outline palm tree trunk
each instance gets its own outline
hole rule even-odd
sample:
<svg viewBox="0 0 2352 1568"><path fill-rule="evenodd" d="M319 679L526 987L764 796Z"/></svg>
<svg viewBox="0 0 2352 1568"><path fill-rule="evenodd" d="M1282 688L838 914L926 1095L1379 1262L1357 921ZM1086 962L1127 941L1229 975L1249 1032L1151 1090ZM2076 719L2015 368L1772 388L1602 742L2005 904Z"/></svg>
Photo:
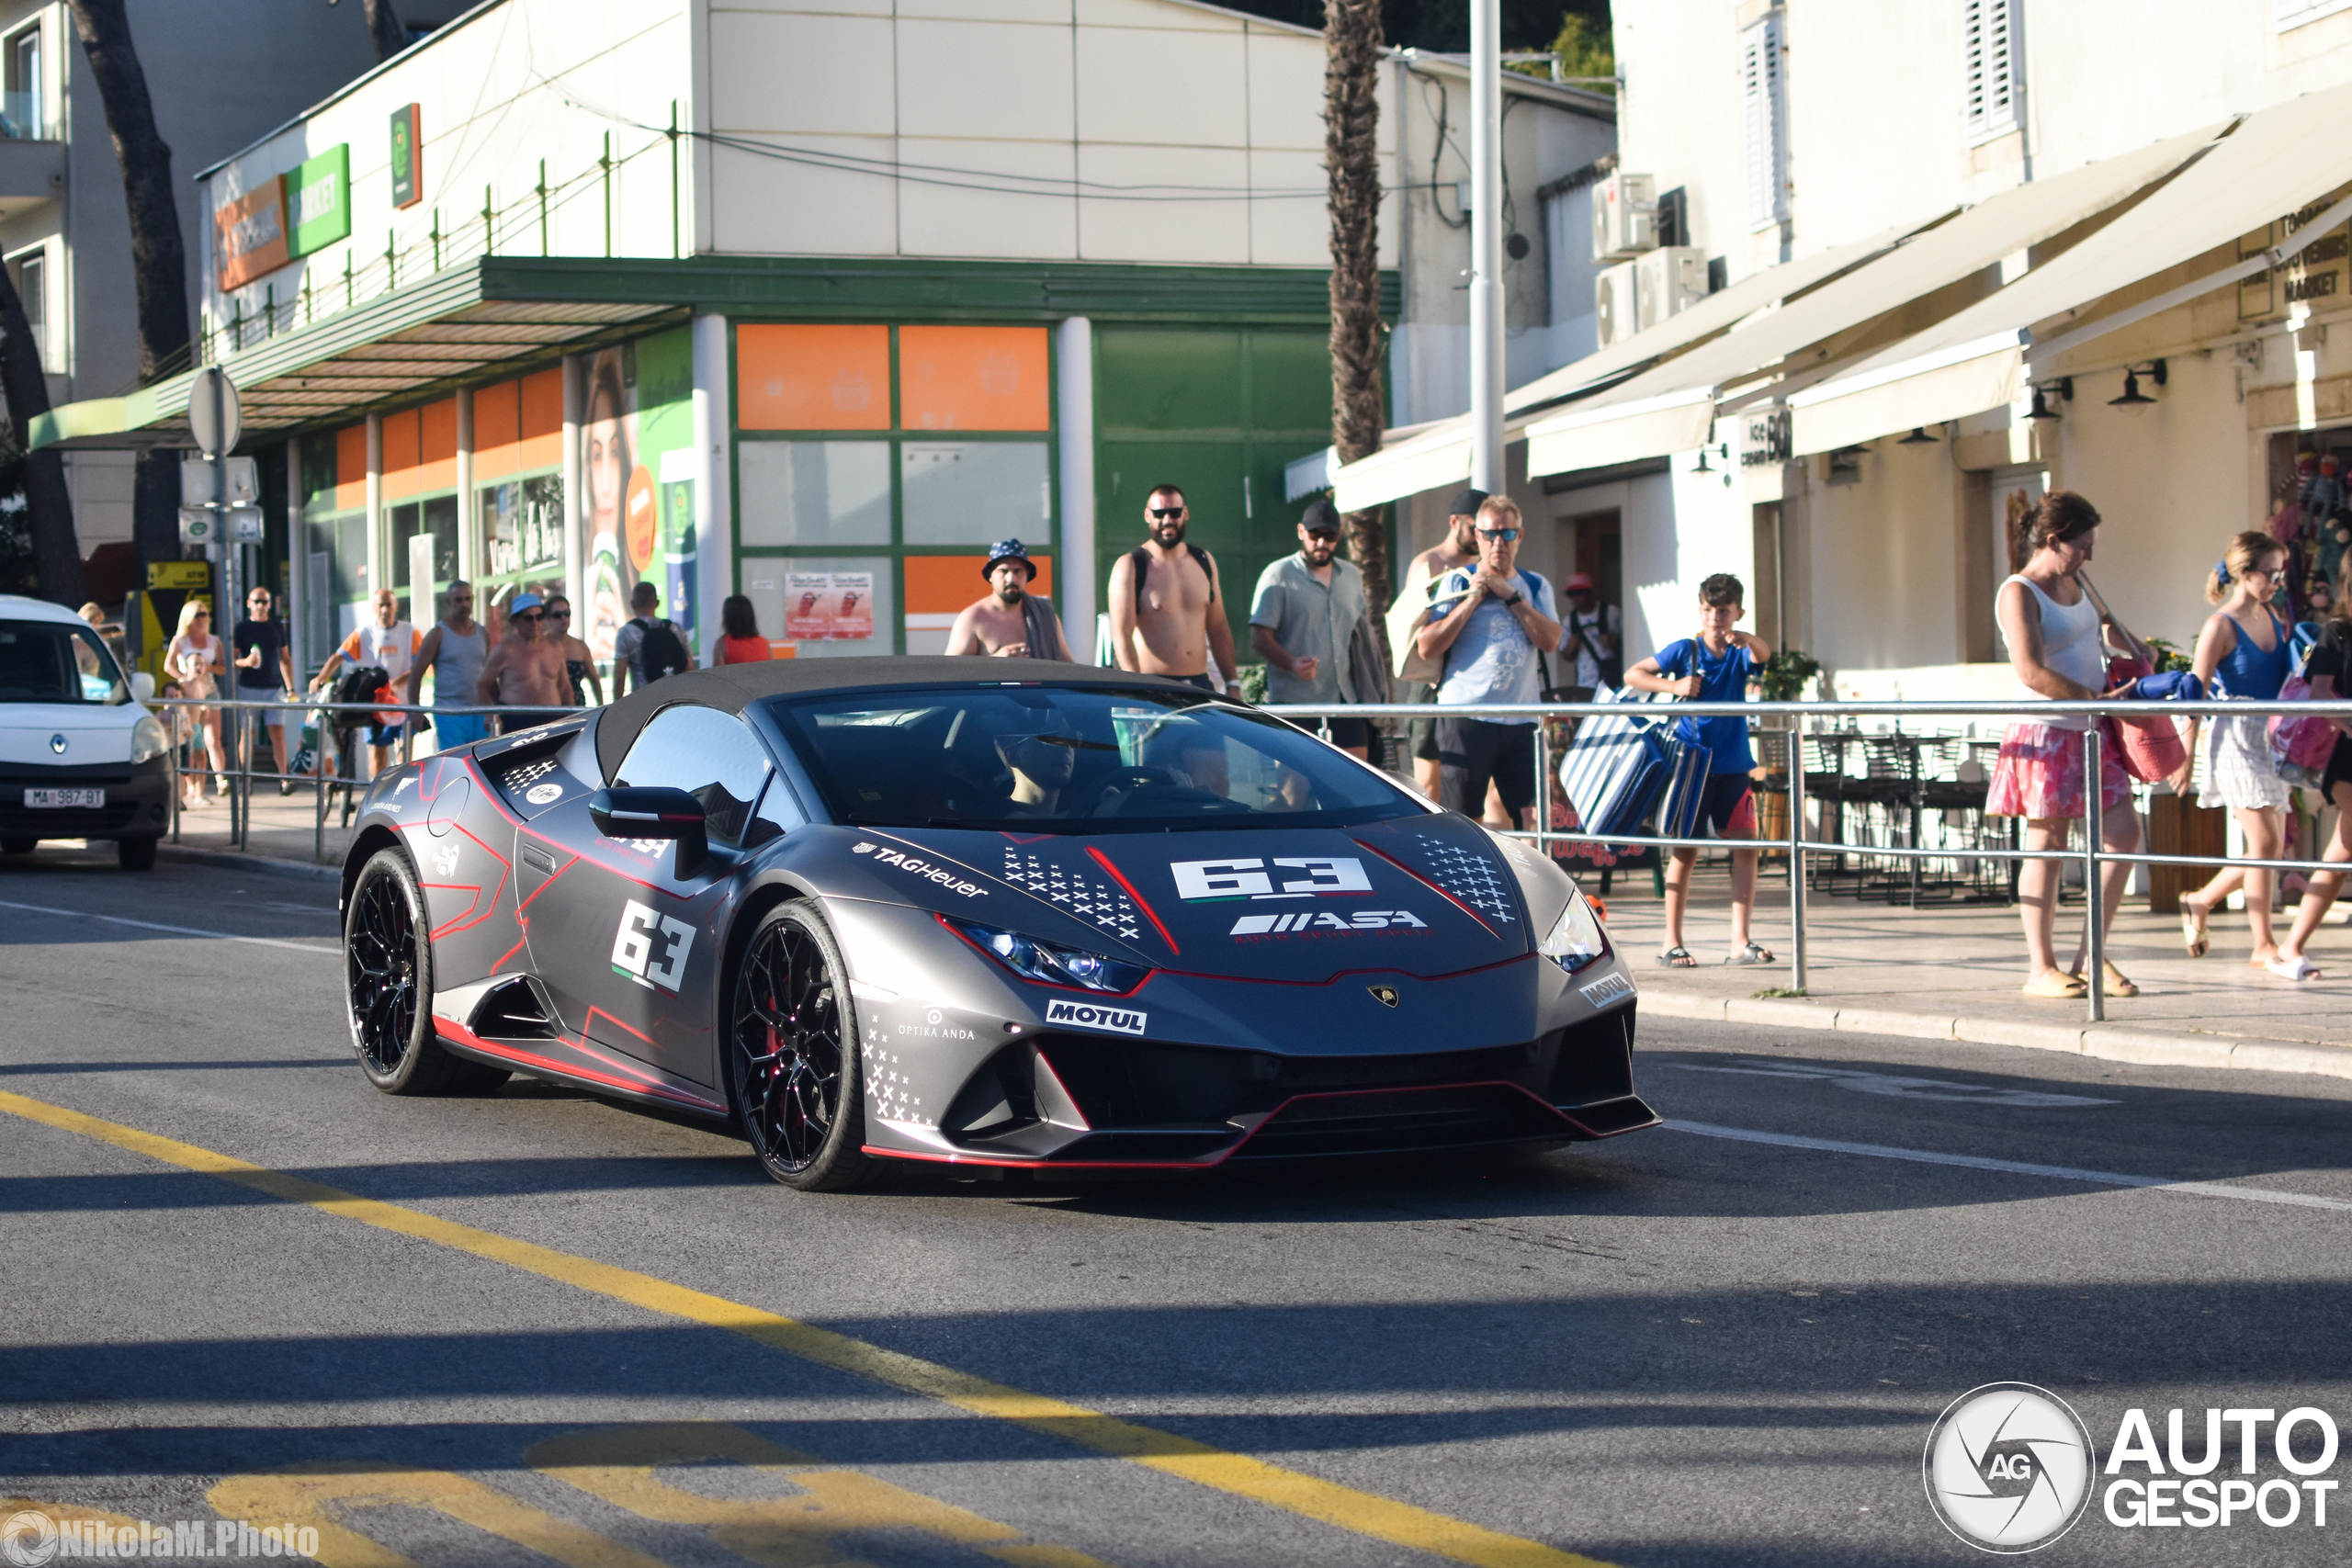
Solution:
<svg viewBox="0 0 2352 1568"><path fill-rule="evenodd" d="M1381 399L1385 333L1381 319L1377 241L1381 184L1376 145L1378 106L1375 85L1384 40L1380 0L1324 0L1327 60L1325 118L1331 266L1329 276L1330 352L1333 378L1333 444L1340 462L1353 462L1379 449L1385 430ZM1363 573L1368 602L1385 606L1390 595L1390 574L1382 509L1346 513L1343 521L1351 554ZM1385 625L1374 615L1374 630L1386 655Z"/></svg>
<svg viewBox="0 0 2352 1568"><path fill-rule="evenodd" d="M364 0L364 12L379 62L388 60L408 46L407 30L398 17L390 0Z"/></svg>
<svg viewBox="0 0 2352 1568"><path fill-rule="evenodd" d="M122 176L129 215L135 283L140 380L143 386L187 367L190 334L184 243L175 200L170 151L157 130L148 90L121 0L69 0L75 28L97 86ZM177 525L178 487L176 463L168 453L141 452L134 479L134 540L143 563L177 558L181 552Z"/></svg>
<svg viewBox="0 0 2352 1568"><path fill-rule="evenodd" d="M78 607L86 597L85 578L70 495L57 449L28 451L21 480L28 505L27 522L42 596L71 607ZM10 440L21 448L29 445L31 421L51 409L43 366L20 299L6 268L0 268L0 396L4 396L11 426Z"/></svg>

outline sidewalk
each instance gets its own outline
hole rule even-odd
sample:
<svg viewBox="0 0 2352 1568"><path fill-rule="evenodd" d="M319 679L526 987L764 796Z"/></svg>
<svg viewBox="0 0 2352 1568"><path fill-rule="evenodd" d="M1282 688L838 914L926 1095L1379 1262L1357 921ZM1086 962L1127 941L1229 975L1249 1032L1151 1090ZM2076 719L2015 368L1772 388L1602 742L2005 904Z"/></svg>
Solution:
<svg viewBox="0 0 2352 1568"><path fill-rule="evenodd" d="M205 858L225 854L288 869L315 868L322 874L340 866L350 840L350 830L342 827L343 795L330 795L321 855L313 786L299 784L293 795L279 796L273 783L256 784L246 849L234 851L230 844L230 812L226 804L214 803L197 809L181 809L177 841L167 835L161 848L162 854Z"/></svg>
<svg viewBox="0 0 2352 1568"><path fill-rule="evenodd" d="M2064 1051L2146 1065L2219 1066L2352 1076L2352 931L2324 925L2311 952L2326 977L2297 986L2245 964L2251 944L2243 913L2216 915L2206 958L2187 957L2177 919L2150 914L2144 897L2128 898L2110 927L2109 959L2142 988L2137 998L2108 998L2106 1023L2087 1024L2086 1002L2034 999L2019 994L2026 964L2018 910L2004 905L1928 905L1919 909L1814 891L1807 898L1807 996L1802 999L1757 999L1758 990L1789 986L1789 885L1769 865L1760 881L1753 935L1776 955L1773 964L1727 968L1721 962L1729 945L1727 867L1701 865L1684 932L1697 969L1657 968L1664 914L1646 871L1619 874L1608 897L1608 933L1632 964L1645 1013L1790 1027L1952 1039ZM2057 919L2057 953L2066 961L2083 928L2080 903L2062 907ZM2293 918L2291 907L2275 918L2282 937ZM1599 880L1588 872L1579 878L1592 891Z"/></svg>

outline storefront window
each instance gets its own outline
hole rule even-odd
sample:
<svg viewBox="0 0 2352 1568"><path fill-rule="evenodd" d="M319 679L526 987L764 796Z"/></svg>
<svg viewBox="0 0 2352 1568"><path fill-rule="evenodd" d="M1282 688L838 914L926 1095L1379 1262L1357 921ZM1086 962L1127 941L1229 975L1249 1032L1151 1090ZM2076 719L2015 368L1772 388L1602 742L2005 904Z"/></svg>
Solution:
<svg viewBox="0 0 2352 1568"><path fill-rule="evenodd" d="M481 487L478 493L488 571L495 579L539 570L560 570L562 550L563 479L559 473Z"/></svg>
<svg viewBox="0 0 2352 1568"><path fill-rule="evenodd" d="M904 536L906 543L983 545L1009 536L1041 537L1050 532L1052 511L1047 450L1045 442L946 443L908 441L900 447L904 506Z"/></svg>
<svg viewBox="0 0 2352 1568"><path fill-rule="evenodd" d="M885 442L787 441L746 443L741 456L741 539L745 546L888 544L891 541L890 446Z"/></svg>
<svg viewBox="0 0 2352 1568"><path fill-rule="evenodd" d="M762 636L774 640L789 639L797 644L797 657L826 657L891 652L898 613L891 557L797 556L751 558L741 564L744 595L752 601Z"/></svg>

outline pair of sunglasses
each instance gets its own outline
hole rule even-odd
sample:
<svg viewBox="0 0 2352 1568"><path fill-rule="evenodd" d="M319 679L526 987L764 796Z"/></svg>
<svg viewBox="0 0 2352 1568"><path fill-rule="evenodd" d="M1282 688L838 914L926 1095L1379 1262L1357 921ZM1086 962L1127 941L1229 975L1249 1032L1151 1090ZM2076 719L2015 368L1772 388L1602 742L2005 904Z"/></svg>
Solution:
<svg viewBox="0 0 2352 1568"><path fill-rule="evenodd" d="M1480 529L1476 531L1480 538L1503 542L1514 540L1521 536L1521 530L1517 528L1491 530Z"/></svg>
<svg viewBox="0 0 2352 1568"><path fill-rule="evenodd" d="M1185 514L1186 508L1181 506L1174 508L1149 508L1150 516L1156 520L1178 520Z"/></svg>

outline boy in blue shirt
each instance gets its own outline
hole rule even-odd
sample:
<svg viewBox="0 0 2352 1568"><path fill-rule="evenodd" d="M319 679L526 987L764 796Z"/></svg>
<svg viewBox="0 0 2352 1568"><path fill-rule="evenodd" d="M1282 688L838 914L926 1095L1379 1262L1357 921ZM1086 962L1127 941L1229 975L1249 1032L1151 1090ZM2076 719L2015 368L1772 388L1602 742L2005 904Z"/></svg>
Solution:
<svg viewBox="0 0 2352 1568"><path fill-rule="evenodd" d="M1772 651L1756 637L1733 628L1744 615L1744 588L1737 577L1720 573L1708 577L1699 588L1700 625L1698 636L1670 644L1626 672L1626 684L1638 690L1709 702L1745 702L1748 686ZM1712 763L1699 818L1721 840L1754 840L1757 826L1750 775L1756 763L1748 744L1748 723L1743 716L1682 721L1680 734L1711 750ZM1759 853L1756 850L1733 851L1732 953L1723 962L1736 965L1771 963L1775 955L1749 937ZM1692 967L1698 962L1683 944L1683 919L1697 849L1673 849L1664 893L1668 946L1657 960L1662 967Z"/></svg>

